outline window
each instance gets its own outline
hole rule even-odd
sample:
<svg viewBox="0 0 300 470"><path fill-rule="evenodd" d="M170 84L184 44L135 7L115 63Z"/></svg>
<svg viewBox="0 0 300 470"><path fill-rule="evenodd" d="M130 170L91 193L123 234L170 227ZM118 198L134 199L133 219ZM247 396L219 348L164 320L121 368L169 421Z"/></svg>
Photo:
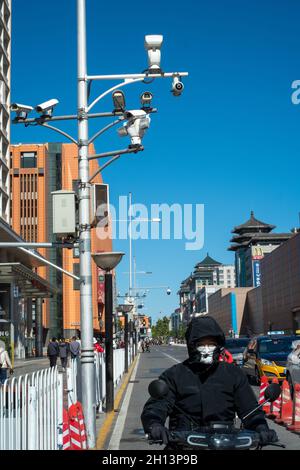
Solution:
<svg viewBox="0 0 300 470"><path fill-rule="evenodd" d="M22 152L21 155L21 168L36 168L37 166L37 157L36 152Z"/></svg>

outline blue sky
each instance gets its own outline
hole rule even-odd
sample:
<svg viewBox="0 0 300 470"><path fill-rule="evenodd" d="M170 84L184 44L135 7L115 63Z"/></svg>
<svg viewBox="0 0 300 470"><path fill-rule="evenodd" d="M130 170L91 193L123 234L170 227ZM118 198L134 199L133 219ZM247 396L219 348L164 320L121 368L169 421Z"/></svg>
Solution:
<svg viewBox="0 0 300 470"><path fill-rule="evenodd" d="M129 108L139 107L139 94L147 88L154 93L154 104L160 111L153 117L150 129L144 139L145 151L138 155L124 157L103 172L103 179L110 184L111 202L116 204L119 196L132 192L134 201L148 205L152 203L205 204L205 242L202 251L185 251L184 240L136 241L134 247L138 269L154 272L151 276L138 277L139 285L169 285L173 295L167 296L163 290L153 290L147 299L145 312L155 319L162 314L170 314L178 305L177 291L181 281L192 271L195 264L208 253L218 260L227 263L233 262L233 254L227 251L233 226L244 222L253 209L258 219L277 225L277 231L287 231L298 224L299 202L300 107L291 103L291 83L300 77L300 47L299 26L300 4L295 0L243 0L164 1L132 2L88 0L88 62L90 74L137 72L144 70L147 64L143 43L145 34L163 34L162 66L165 71L188 70L190 75L185 81L184 95L175 99L170 92L170 80L157 80L154 84L129 86L126 93ZM76 113L76 0L29 1L13 0L12 100L35 105L55 96L61 101L57 113ZM56 135L43 129L14 126L12 130L12 143L57 141ZM128 270L128 242L117 241L113 248L127 253L118 271L118 290L126 292L129 277L121 273ZM128 143L121 141L114 130L95 143L97 152L120 148ZM111 111L112 105L109 96L97 107L97 111ZM106 82L93 84L93 96L105 88ZM76 134L76 128L68 124L63 128ZM90 127L91 132L98 127L94 121Z"/></svg>

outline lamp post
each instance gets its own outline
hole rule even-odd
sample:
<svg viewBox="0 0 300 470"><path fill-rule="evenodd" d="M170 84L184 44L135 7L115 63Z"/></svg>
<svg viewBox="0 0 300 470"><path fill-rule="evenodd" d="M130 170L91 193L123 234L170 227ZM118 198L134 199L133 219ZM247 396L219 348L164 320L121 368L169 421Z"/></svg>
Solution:
<svg viewBox="0 0 300 470"><path fill-rule="evenodd" d="M125 353L125 371L127 374L128 370L128 338L129 334L128 327L128 313L132 311L134 305L132 304L122 304L118 306L117 311L122 313L124 317L124 333Z"/></svg>
<svg viewBox="0 0 300 470"><path fill-rule="evenodd" d="M112 275L111 271L119 264L124 254L119 252L106 252L102 253L95 253L91 255L97 266L105 271L105 346L106 364L105 368L106 378L106 412L112 411L114 406L114 381L113 372L114 368L113 357L113 292Z"/></svg>

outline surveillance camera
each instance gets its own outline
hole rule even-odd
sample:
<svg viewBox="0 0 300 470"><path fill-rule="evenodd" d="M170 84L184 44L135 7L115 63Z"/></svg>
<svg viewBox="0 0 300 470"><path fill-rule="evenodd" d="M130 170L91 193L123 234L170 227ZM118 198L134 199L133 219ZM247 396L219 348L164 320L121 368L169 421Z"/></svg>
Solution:
<svg viewBox="0 0 300 470"><path fill-rule="evenodd" d="M171 290L169 287L167 290L167 295L170 295L171 294Z"/></svg>
<svg viewBox="0 0 300 470"><path fill-rule="evenodd" d="M124 112L124 116L127 121L123 125L118 131L119 136L124 136L129 135L131 140L131 147L140 147L141 145L142 139L145 133L146 129L150 127L150 122L151 120L149 115L143 110L133 110Z"/></svg>
<svg viewBox="0 0 300 470"><path fill-rule="evenodd" d="M122 112L124 111L126 106L125 103L125 96L122 90L117 90L112 94L114 107L114 112Z"/></svg>
<svg viewBox="0 0 300 470"><path fill-rule="evenodd" d="M148 57L149 71L154 72L160 72L161 52L160 50L162 45L163 40L163 36L161 35L146 35L145 38L145 47L148 52Z"/></svg>
<svg viewBox="0 0 300 470"><path fill-rule="evenodd" d="M40 104L35 108L38 113L41 114L42 117L51 117L54 107L60 102L56 99L52 99Z"/></svg>
<svg viewBox="0 0 300 470"><path fill-rule="evenodd" d="M140 96L141 103L143 107L150 107L151 102L153 98L153 94L151 92L145 91L147 92L142 93L141 98Z"/></svg>
<svg viewBox="0 0 300 470"><path fill-rule="evenodd" d="M176 76L174 76L172 84L172 90L171 90L174 96L180 96L182 93L184 89L184 84L180 81L180 77Z"/></svg>
<svg viewBox="0 0 300 470"><path fill-rule="evenodd" d="M26 105L17 103L13 103L10 107L11 111L16 112L17 114L17 119L26 119L28 115L33 109L33 107Z"/></svg>

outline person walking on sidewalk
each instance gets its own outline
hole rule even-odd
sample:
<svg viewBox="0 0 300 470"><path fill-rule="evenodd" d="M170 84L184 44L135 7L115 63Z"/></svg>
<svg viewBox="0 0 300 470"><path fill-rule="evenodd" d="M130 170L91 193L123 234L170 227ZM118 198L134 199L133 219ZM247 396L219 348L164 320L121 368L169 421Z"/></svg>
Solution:
<svg viewBox="0 0 300 470"><path fill-rule="evenodd" d="M10 374L12 374L13 370L9 355L5 347L4 343L0 342L0 385L3 385L7 378L7 369L10 369Z"/></svg>
<svg viewBox="0 0 300 470"><path fill-rule="evenodd" d="M76 336L73 336L70 343L69 347L70 355L71 353L71 358L72 360L76 360L79 356L80 352L80 344L78 340L77 342Z"/></svg>
<svg viewBox="0 0 300 470"><path fill-rule="evenodd" d="M49 342L47 350L47 355L49 359L51 368L56 366L57 360L59 353L59 349L56 338L54 336L50 342Z"/></svg>
<svg viewBox="0 0 300 470"><path fill-rule="evenodd" d="M62 338L59 343L59 356L61 361L61 365L63 369L64 372L67 366L67 363L69 350L69 346L66 342L64 338Z"/></svg>

